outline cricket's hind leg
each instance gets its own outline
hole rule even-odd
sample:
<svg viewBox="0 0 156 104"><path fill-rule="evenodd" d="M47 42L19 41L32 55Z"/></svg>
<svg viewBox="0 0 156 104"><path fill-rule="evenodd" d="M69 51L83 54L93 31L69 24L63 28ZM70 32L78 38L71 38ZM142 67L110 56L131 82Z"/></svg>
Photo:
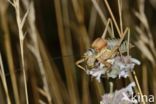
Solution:
<svg viewBox="0 0 156 104"><path fill-rule="evenodd" d="M111 19L109 18L106 25L105 29L101 37L103 39L105 39L106 35L106 34L108 30L109 24L111 27L111 35L110 33L111 38L114 38L114 32L113 23Z"/></svg>
<svg viewBox="0 0 156 104"><path fill-rule="evenodd" d="M110 58L120 47L120 46L124 39L127 33L130 34L130 29L127 27L124 32L122 36L114 47L109 55Z"/></svg>

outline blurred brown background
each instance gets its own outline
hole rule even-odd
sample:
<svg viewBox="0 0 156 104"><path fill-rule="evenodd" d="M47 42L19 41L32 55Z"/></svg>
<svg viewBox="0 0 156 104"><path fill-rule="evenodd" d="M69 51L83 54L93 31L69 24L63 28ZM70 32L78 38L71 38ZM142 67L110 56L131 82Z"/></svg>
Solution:
<svg viewBox="0 0 156 104"><path fill-rule="evenodd" d="M3 63L1 66L0 73L2 73L0 79L0 103L5 104L10 100L14 104L22 104L26 103L26 99L24 83L24 74L22 70L23 66L22 66L20 45L19 40L19 32L20 28L17 24L16 19L18 16L15 10L20 11L20 15L19 18L23 18L28 9L29 12L22 28L23 33L25 37L23 41L25 75L27 80L27 88L29 103L32 104L71 104L97 104L101 99L101 95L109 92L109 81L114 81L114 90L125 87L129 83L128 79L102 79L102 83L98 83L94 78L91 78L82 71L78 69L75 65L76 60L80 59L81 55L89 48L92 41L96 38L102 35L105 28L104 18L107 20L110 16L103 0L95 0L102 11L104 17L102 20L97 12L91 0L19 0L20 9L15 8L6 0L0 0L0 51ZM130 51L131 56L135 57L141 61L141 66L137 66L135 69L141 87L144 94L150 95L153 94L156 96L156 43L156 4L155 0L122 0L122 12L124 29L129 26L131 30L130 42L136 46ZM117 0L108 0L108 1L118 23L119 23L118 7Z"/></svg>

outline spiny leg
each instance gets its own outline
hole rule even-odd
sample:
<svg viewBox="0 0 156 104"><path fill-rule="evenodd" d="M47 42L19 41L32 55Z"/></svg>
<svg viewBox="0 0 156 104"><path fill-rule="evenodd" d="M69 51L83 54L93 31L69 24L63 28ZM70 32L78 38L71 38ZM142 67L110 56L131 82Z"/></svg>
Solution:
<svg viewBox="0 0 156 104"><path fill-rule="evenodd" d="M128 29L124 31L125 36L127 32L127 43L125 43L127 52L127 56L129 56L130 43L130 29L126 28ZM119 47L119 52L122 57L122 51L121 53L120 49ZM122 44L121 43L121 45L122 45Z"/></svg>
<svg viewBox="0 0 156 104"><path fill-rule="evenodd" d="M127 42L128 40L127 45L127 55L129 56L130 43L130 30L131 29L127 30L128 34L128 37Z"/></svg>
<svg viewBox="0 0 156 104"><path fill-rule="evenodd" d="M127 56L129 56L130 43L130 28L126 28L124 32L124 38L127 33L127 43L126 44ZM122 51L121 53L119 48L120 55L122 56ZM121 43L121 45L122 45L122 44Z"/></svg>
<svg viewBox="0 0 156 104"><path fill-rule="evenodd" d="M120 39L116 46L117 47L119 48L126 35L127 33L128 35L128 39L127 50L128 56L129 54L129 42L130 32L130 28L128 26L123 33L123 35ZM116 49L115 48L115 50L116 50Z"/></svg>
<svg viewBox="0 0 156 104"><path fill-rule="evenodd" d="M130 31L130 28L128 26L123 33L123 35L120 39L116 46L120 47L121 44L125 37L128 32L129 35Z"/></svg>
<svg viewBox="0 0 156 104"><path fill-rule="evenodd" d="M121 37L119 41L112 50L108 57L111 58L112 55L115 54L117 53L115 53L117 49L119 49L120 46L126 34L126 33L130 34L130 29L127 27L124 32L122 37Z"/></svg>
<svg viewBox="0 0 156 104"><path fill-rule="evenodd" d="M111 27L111 37L115 38L114 37L114 32L112 20L109 18L106 25L105 29L101 37L104 39L105 39L107 31L108 31L109 23Z"/></svg>

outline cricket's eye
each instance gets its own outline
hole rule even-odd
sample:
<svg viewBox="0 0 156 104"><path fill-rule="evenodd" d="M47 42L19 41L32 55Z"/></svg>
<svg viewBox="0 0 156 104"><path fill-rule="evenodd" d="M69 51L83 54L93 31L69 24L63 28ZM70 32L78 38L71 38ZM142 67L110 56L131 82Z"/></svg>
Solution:
<svg viewBox="0 0 156 104"><path fill-rule="evenodd" d="M101 49L106 47L107 45L107 40L101 38L97 38L92 44L92 47L95 49L100 51Z"/></svg>

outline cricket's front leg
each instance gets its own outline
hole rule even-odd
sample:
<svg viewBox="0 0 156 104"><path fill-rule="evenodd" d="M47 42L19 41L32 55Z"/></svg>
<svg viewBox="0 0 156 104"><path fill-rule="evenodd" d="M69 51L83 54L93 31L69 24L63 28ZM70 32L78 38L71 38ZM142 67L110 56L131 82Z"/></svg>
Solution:
<svg viewBox="0 0 156 104"><path fill-rule="evenodd" d="M81 59L76 62L76 66L85 71L87 70L82 66L80 64L87 60L87 58L83 58Z"/></svg>
<svg viewBox="0 0 156 104"><path fill-rule="evenodd" d="M106 61L101 62L104 64L106 68L105 72L107 73L111 71L111 67L112 67L111 63L110 63Z"/></svg>
<svg viewBox="0 0 156 104"><path fill-rule="evenodd" d="M106 61L101 62L109 69L112 67L111 63L110 63Z"/></svg>
<svg viewBox="0 0 156 104"><path fill-rule="evenodd" d="M105 60L98 59L99 62L103 64L104 64L107 69L106 72L109 72L112 66L111 63L110 63Z"/></svg>

